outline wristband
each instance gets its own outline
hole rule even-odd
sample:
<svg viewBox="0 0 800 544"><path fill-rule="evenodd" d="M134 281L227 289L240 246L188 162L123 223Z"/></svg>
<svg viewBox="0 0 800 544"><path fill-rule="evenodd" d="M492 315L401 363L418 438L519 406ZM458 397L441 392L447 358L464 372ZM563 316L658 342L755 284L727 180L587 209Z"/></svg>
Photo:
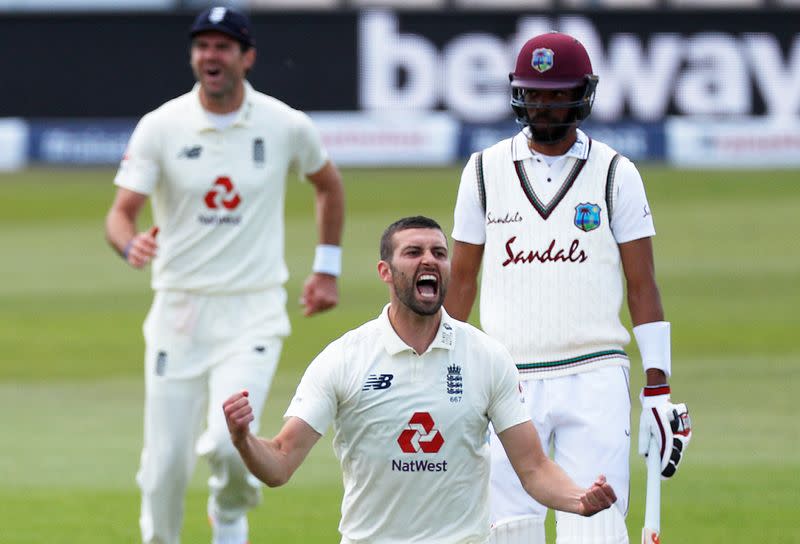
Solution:
<svg viewBox="0 0 800 544"><path fill-rule="evenodd" d="M123 258L127 261L130 250L132 247L135 237L128 241L123 250L122 253Z"/></svg>
<svg viewBox="0 0 800 544"><path fill-rule="evenodd" d="M645 371L650 368L662 370L668 379L671 373L670 323L665 321L648 323L633 327L633 332L637 342L642 359L643 367Z"/></svg>
<svg viewBox="0 0 800 544"><path fill-rule="evenodd" d="M666 384L650 386L644 386L642 392L642 396L646 398L651 397L665 395L670 395L671 391L670 386Z"/></svg>
<svg viewBox="0 0 800 544"><path fill-rule="evenodd" d="M661 403L665 394L668 401L671 392L668 384L662 384L664 385L650 386L644 386L640 395L640 400L643 407L648 408L655 406Z"/></svg>
<svg viewBox="0 0 800 544"><path fill-rule="evenodd" d="M313 272L326 274L338 277L341 273L341 247L335 245L321 244L316 246L314 262L312 268Z"/></svg>

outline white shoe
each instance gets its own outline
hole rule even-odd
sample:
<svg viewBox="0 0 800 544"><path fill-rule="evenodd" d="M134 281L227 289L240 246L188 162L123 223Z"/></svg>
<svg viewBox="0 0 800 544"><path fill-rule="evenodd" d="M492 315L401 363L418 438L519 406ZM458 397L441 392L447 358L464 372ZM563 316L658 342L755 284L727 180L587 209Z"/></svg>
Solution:
<svg viewBox="0 0 800 544"><path fill-rule="evenodd" d="M230 523L221 522L209 513L209 520L212 530L212 544L248 544L248 524L246 516L242 516L235 521Z"/></svg>

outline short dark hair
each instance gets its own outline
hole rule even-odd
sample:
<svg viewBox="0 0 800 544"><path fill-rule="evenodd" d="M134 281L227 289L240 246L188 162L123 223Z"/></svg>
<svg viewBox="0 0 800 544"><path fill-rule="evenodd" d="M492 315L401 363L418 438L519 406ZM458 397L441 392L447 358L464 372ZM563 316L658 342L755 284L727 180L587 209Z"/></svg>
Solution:
<svg viewBox="0 0 800 544"><path fill-rule="evenodd" d="M394 250L393 235L397 232L410 229L433 229L441 231L444 234L440 225L433 219L423 216L412 216L397 220L386 228L382 235L380 243L380 259L387 262L390 262Z"/></svg>
<svg viewBox="0 0 800 544"><path fill-rule="evenodd" d="M249 50L255 48L243 42L236 40L235 40L238 45L242 54L246 53ZM191 52L191 48L195 45L195 42L196 36L192 37L189 46Z"/></svg>

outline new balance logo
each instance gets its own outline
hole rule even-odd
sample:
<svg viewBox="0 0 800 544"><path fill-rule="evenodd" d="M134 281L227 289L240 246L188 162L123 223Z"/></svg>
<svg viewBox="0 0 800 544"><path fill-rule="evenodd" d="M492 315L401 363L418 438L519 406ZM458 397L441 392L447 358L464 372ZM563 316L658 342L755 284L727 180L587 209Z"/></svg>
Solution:
<svg viewBox="0 0 800 544"><path fill-rule="evenodd" d="M201 154L202 147L198 145L191 147L187 146L182 149L178 154L178 158L185 158L192 159L199 158Z"/></svg>
<svg viewBox="0 0 800 544"><path fill-rule="evenodd" d="M391 385L393 374L371 374L362 387L362 391L366 391L371 389L380 390L388 389Z"/></svg>

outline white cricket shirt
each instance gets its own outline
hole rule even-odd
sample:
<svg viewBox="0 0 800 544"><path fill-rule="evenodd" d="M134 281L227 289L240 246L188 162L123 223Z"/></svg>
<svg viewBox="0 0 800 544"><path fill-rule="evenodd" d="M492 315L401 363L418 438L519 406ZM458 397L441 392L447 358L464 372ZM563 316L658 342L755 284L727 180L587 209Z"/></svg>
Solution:
<svg viewBox="0 0 800 544"><path fill-rule="evenodd" d="M329 344L309 366L284 417L299 417L322 435L332 422L334 429L333 447L343 469L344 493L340 529L345 543L481 543L488 539L489 523L488 492L489 471L488 422L499 432L528 420L522 402L517 371L507 351L496 341L470 325L451 319L444 311L437 335L428 350L419 356L398 337L390 323L387 304L381 315Z"/></svg>
<svg viewBox="0 0 800 544"><path fill-rule="evenodd" d="M142 118L133 133L115 179L116 185L151 197L155 225L159 227L157 256L152 262L152 285L154 289L180 289L210 294L255 291L281 286L288 277L284 256L284 197L287 172L294 165L302 176L316 172L324 166L327 156L318 133L307 115L255 90L245 81L245 97L235 121L225 129L218 130L200 104L198 84L188 93L172 100Z"/></svg>
<svg viewBox="0 0 800 544"><path fill-rule="evenodd" d="M614 214L609 224L617 244L655 235L653 220L640 173L634 164L622 155L616 169L614 189L615 193ZM529 178L533 187L545 202L549 202L562 186L557 182L563 175L569 158L583 158L589 138L582 130L577 131L578 138L575 144L558 160L548 166L546 160L528 147L524 129L509 141L509 146L513 146L515 159L522 160L530 174ZM486 217L478 196L474 154L463 168L454 215L454 227L452 235L455 240L478 245L484 244L486 232Z"/></svg>
<svg viewBox="0 0 800 544"><path fill-rule="evenodd" d="M641 179L632 163L601 142L594 141L579 131L577 140L570 150L551 164L530 150L524 131L481 152L482 185L478 183L477 155L471 158L464 170L455 213L454 239L484 246L482 269L480 313L482 328L508 348L523 378L555 377L611 365L630 365L623 348L630 338L619 317L623 294L619 244L655 234Z"/></svg>

